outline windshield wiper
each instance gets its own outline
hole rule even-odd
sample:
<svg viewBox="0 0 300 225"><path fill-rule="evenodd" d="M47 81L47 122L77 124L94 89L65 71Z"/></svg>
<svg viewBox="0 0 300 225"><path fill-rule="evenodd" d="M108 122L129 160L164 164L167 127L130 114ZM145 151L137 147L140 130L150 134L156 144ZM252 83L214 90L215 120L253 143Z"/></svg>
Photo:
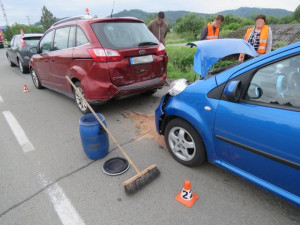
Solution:
<svg viewBox="0 0 300 225"><path fill-rule="evenodd" d="M139 47L142 46L157 45L158 45L158 43L152 42L142 42L138 44Z"/></svg>

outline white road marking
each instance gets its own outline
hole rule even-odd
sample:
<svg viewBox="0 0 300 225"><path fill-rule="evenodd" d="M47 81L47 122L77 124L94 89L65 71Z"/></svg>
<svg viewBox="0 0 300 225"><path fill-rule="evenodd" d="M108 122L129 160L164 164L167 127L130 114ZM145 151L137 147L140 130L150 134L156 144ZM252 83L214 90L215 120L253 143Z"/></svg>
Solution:
<svg viewBox="0 0 300 225"><path fill-rule="evenodd" d="M4 102L4 101L1 95L0 96L0 103L3 102Z"/></svg>
<svg viewBox="0 0 300 225"><path fill-rule="evenodd" d="M60 219L63 225L82 225L86 224L84 222L70 201L65 194L60 186L56 183L53 184L46 189L46 191L51 201L54 206L54 208ZM46 179L44 175L44 174L39 173L39 177L40 181L45 188L49 183Z"/></svg>
<svg viewBox="0 0 300 225"><path fill-rule="evenodd" d="M6 120L14 134L18 142L22 148L24 152L28 152L36 149L34 147L32 144L29 140L27 136L22 128L14 116L10 111L4 111L2 112Z"/></svg>

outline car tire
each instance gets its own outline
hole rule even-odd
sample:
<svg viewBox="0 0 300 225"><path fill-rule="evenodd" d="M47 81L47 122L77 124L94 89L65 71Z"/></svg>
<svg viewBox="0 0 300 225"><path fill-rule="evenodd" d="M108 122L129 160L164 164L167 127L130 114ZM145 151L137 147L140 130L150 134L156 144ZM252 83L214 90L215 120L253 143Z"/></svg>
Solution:
<svg viewBox="0 0 300 225"><path fill-rule="evenodd" d="M16 65L16 64L12 62L8 56L7 54L7 57L9 64L11 67L15 67Z"/></svg>
<svg viewBox="0 0 300 225"><path fill-rule="evenodd" d="M41 83L38 77L38 76L33 68L32 67L30 72L34 86L38 89L41 89L42 87Z"/></svg>
<svg viewBox="0 0 300 225"><path fill-rule="evenodd" d="M18 62L20 70L23 74L28 73L28 69L24 66L23 65L21 61L21 60L18 59Z"/></svg>
<svg viewBox="0 0 300 225"><path fill-rule="evenodd" d="M90 111L88 107L84 103L80 96L78 95L74 89L73 90L74 97L77 107L78 105L79 110L84 114L90 113ZM81 87L81 85L79 81L75 83L75 85L79 90L84 97L84 93Z"/></svg>
<svg viewBox="0 0 300 225"><path fill-rule="evenodd" d="M204 144L202 138L193 126L184 120L179 118L176 118L167 123L166 128L164 134L165 141L168 149L173 158L180 163L186 166L190 167L200 165L206 161L206 152Z"/></svg>

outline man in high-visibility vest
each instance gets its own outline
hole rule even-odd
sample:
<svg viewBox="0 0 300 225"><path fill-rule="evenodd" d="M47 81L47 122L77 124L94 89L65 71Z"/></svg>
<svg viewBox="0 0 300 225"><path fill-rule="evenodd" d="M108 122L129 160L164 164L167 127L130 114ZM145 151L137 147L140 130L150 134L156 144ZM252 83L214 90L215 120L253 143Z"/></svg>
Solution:
<svg viewBox="0 0 300 225"><path fill-rule="evenodd" d="M222 15L218 15L214 20L213 22L207 24L202 31L200 40L211 40L218 39L219 37L219 30L221 26L221 24L224 20L224 16Z"/></svg>
<svg viewBox="0 0 300 225"><path fill-rule="evenodd" d="M246 41L252 45L259 55L265 54L271 52L272 44L272 31L270 27L266 25L265 26L266 20L266 16L262 14L261 14L256 17L255 22L255 26L248 29L246 32L244 39ZM242 53L239 58L239 62L243 61L245 57Z"/></svg>

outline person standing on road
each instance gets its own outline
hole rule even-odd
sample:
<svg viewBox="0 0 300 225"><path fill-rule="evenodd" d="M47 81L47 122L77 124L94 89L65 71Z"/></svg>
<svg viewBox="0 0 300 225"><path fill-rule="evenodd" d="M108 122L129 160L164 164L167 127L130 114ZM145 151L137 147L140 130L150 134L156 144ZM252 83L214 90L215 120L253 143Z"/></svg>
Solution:
<svg viewBox="0 0 300 225"><path fill-rule="evenodd" d="M265 26L266 20L266 16L262 14L261 14L256 17L255 22L255 26L248 29L245 35L244 40L251 44L260 56L261 55L271 52L272 44L272 31L270 27L266 25ZM239 58L239 62L245 61L244 60L244 54L241 54Z"/></svg>
<svg viewBox="0 0 300 225"><path fill-rule="evenodd" d="M165 15L165 13L161 11L157 14L157 15L156 19L151 21L148 25L148 28L159 41L165 45L165 38L167 34L168 27L166 22L164 21Z"/></svg>
<svg viewBox="0 0 300 225"><path fill-rule="evenodd" d="M219 37L219 30L221 26L221 24L224 20L224 16L222 15L218 15L214 20L213 22L207 24L202 31L200 40L211 40L218 39Z"/></svg>

